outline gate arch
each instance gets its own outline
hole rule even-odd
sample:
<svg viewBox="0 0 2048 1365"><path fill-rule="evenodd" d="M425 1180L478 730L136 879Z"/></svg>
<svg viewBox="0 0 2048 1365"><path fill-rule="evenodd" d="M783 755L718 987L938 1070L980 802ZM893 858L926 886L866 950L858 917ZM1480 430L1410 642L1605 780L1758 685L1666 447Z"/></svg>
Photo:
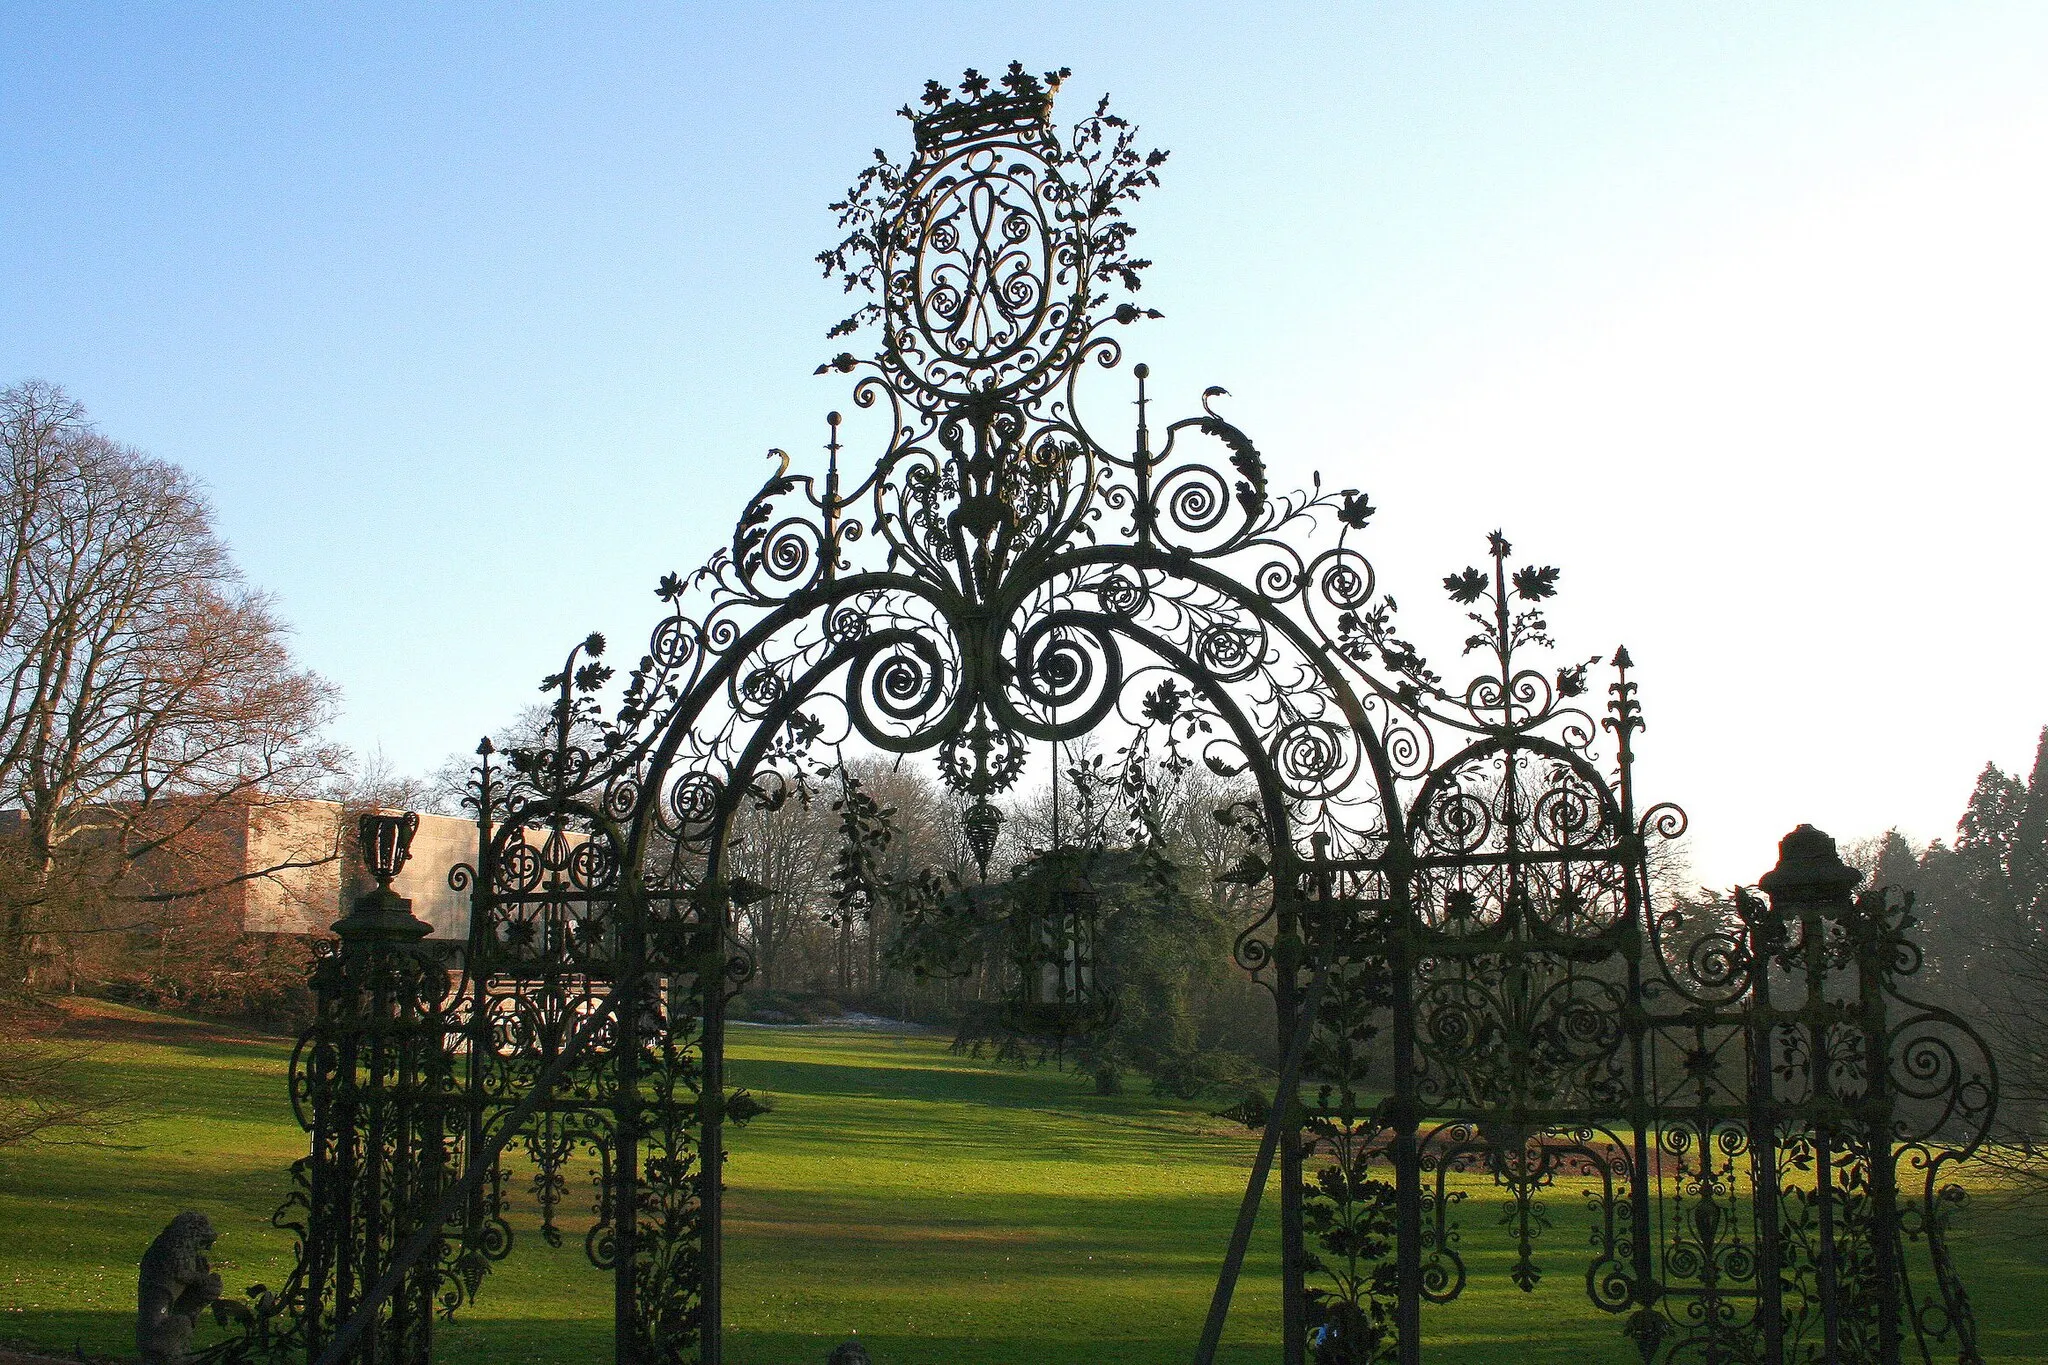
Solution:
<svg viewBox="0 0 2048 1365"><path fill-rule="evenodd" d="M730 914L755 888L725 866L729 826L745 802L775 803L861 749L932 758L984 877L1031 749L1106 731L1124 740L1127 763L1200 763L1256 793L1255 841L1236 876L1267 891L1238 956L1271 980L1284 1065L1197 1360L1212 1357L1270 1162L1279 1163L1285 1361L1349 1361L1421 1359L1421 1306L1462 1292L1452 1181L1488 1177L1508 1198L1519 1288L1536 1286L1541 1193L1564 1174L1588 1182L1594 1219L1586 1293L1621 1320L1642 1361L1784 1359L1788 1312L1840 1317L1841 1296L1825 1285L1789 1308L1758 1269L1797 1259L1718 1244L1736 1156L1755 1150L1757 1190L1777 1190L1778 1128L1837 1131L1824 1074L1785 1105L1757 1107L1751 1078L1796 1061L1771 1031L1770 978L1790 970L1786 915L1774 905L1674 953L1679 926L1652 908L1647 849L1685 828L1676 806L1636 807L1632 743L1643 722L1625 650L1600 701L1591 659L1545 671L1529 655L1552 646L1542 612L1559 576L1490 535L1487 564L1444 579L1486 667L1457 689L1395 630L1394 605L1358 545L1376 509L1355 488L1275 495L1257 446L1203 394L1195 414L1153 430L1147 368L1134 366L1136 420L1126 454L1083 422L1082 378L1121 365L1120 329L1156 316L1130 300L1146 263L1132 256L1126 211L1163 162L1102 104L1063 135L1051 119L1063 72L1037 77L1015 66L925 90L906 167L878 158L837 208L849 236L820 259L866 301L833 335L877 325L879 352L826 362L888 426L871 468L853 466L831 413L821 478L778 464L704 568L659 584L668 611L620 679L593 635L564 658L543 737L500 758L484 744L472 786L479 856L450 876L473 900L459 992L406 1003L435 1041L398 1111L433 1137L392 1147L427 1213L365 1205L355 1092L334 1063L363 1031L351 972L384 970L346 946L295 1092L312 1097L313 1153L299 1169L304 1255L280 1302L297 1326L258 1340L305 1347L318 1361L427 1359L431 1305L457 1309L510 1248L502 1151L524 1143L550 1242L578 1151L600 1166L584 1252L614 1276L615 1351L622 1362L720 1361L722 1132L751 1108L723 1077L724 1005L752 972ZM1911 1128L1942 1304L1914 1306L1914 1331L1969 1339L1968 1309L1941 1250L1935 1174L1981 1141L1990 1095L1959 1022L1924 1009L1889 1033L1883 1011L1901 918L1813 901L1798 942L1857 935L1875 1075L1934 1118ZM1314 1216L1388 1230L1389 1263L1319 1267L1307 1245ZM1694 1095L1680 1122L1660 1067L1679 1058ZM1860 1140L1869 1171L1893 1169L1871 1129ZM1311 1155L1337 1172L1306 1190Z"/></svg>
<svg viewBox="0 0 2048 1365"><path fill-rule="evenodd" d="M1063 142L1050 122L1057 81L1012 70L1001 84L939 94L915 120L918 154L900 178L845 211L867 258L840 264L876 289L883 345L872 362L841 355L821 369L855 376L854 404L888 413L888 441L863 478L846 478L839 414L830 415L823 479L794 473L782 453L722 552L688 581L671 575L660 589L669 606L609 717L595 703L614 679L594 638L563 663L547 742L477 781L481 846L472 955L473 1054L562 1027L561 995L583 991L583 1016L613 996L662 995L617 1005L577 1065L592 1098L572 1140L538 1119L527 1144L551 1191L573 1140L600 1150L606 1194L588 1239L593 1259L619 1276L619 1339L650 1358L717 1354L719 1189L695 1153L717 1151L728 1105L721 1069L723 999L751 970L730 936L726 833L743 801L774 800L805 764L844 746L931 756L973 819L1021 778L1025 750L1107 730L1251 785L1273 891L1266 936L1245 939L1250 965L1273 968L1271 942L1296 938L1302 868L1312 859L1382 859L1402 840L1403 788L1428 769L1430 737L1394 684L1332 650L1331 620L1344 619L1358 646L1413 653L1391 635L1370 562L1349 543L1372 511L1355 490L1274 498L1257 447L1204 394L1199 415L1151 428L1147 370L1136 369L1138 418L1128 455L1092 434L1082 418L1081 379L1122 363L1115 332L1148 316L1132 304L1105 307L1104 282L1136 283L1120 209L1151 176L1151 165L1101 109ZM539 974L535 1005L487 986L510 930L552 914L567 946L580 926L612 955ZM694 1097L690 1121L657 1146L691 1175L652 1191L635 1133L654 1119L623 1117L618 1096L654 1076ZM691 1264L694 1293L678 1296L633 1269L637 1260ZM1282 1020L1299 1014L1299 949L1274 981ZM569 845L608 850L585 860L604 875L580 881L568 867ZM487 1030L481 1021L528 1008L547 1024ZM1298 1192L1300 1149L1290 1138L1281 1155L1286 1184ZM495 1101L502 1110L533 1078L509 1074ZM1311 554L1299 548L1321 523L1338 534ZM644 1223L622 1212L652 1198L661 1208Z"/></svg>

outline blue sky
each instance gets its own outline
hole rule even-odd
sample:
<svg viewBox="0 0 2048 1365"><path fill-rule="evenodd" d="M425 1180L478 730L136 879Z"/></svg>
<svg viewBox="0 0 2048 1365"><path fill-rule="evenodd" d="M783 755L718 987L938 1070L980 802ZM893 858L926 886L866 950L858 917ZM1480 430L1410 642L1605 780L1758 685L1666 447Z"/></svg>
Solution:
<svg viewBox="0 0 2048 1365"><path fill-rule="evenodd" d="M278 594L303 658L345 689L344 741L426 770L523 706L569 642L595 627L632 641L654 620L654 579L702 561L764 472L768 446L813 451L843 389L811 375L842 302L810 260L834 235L826 209L875 146L908 145L893 108L966 65L1071 66L1070 106L1106 90L1173 159L1139 221L1159 321L1134 346L1174 407L1219 382L1287 485L1319 468L1382 506L1371 552L1423 644L1449 659L1462 633L1436 582L1476 558L1493 526L1566 574L1555 623L1570 656L1627 643L1642 667L1644 785L1692 810L1698 871L1715 882L1755 876L1799 819L1851 838L1898 822L1920 838L1947 832L1985 759L2022 767L2048 711L2039 589L2048 275L2048 6L2026 4L1160 6L1088 6L0 7L0 383L35 375L67 385L109 433L198 472L251 579Z"/></svg>

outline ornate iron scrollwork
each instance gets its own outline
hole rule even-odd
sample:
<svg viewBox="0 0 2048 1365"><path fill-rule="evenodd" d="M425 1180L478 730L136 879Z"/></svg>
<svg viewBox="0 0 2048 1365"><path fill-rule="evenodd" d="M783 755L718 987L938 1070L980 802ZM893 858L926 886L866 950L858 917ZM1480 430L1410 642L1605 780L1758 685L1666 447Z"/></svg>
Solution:
<svg viewBox="0 0 2048 1365"><path fill-rule="evenodd" d="M1980 1142L1996 1088L1967 1028L1893 988L1909 969L1903 910L1743 911L1699 931L1654 910L1648 850L1685 830L1676 806L1638 807L1632 747L1645 722L1625 650L1596 716L1596 658L1539 666L1558 569L1521 563L1497 530L1482 562L1443 579L1483 667L1452 685L1397 631L1394 604L1361 547L1378 509L1356 488L1275 493L1259 449L1207 388L1190 416L1159 422L1147 367L1133 366L1134 429L1107 436L1084 400L1123 363L1122 329L1148 319L1128 211L1164 163L1104 101L1065 131L1052 118L1065 74L1010 69L924 91L907 164L878 155L837 209L845 238L819 259L863 301L832 336L876 328L875 355L836 354L819 372L850 379L852 408L878 418L870 460L851 456L839 412L827 417L822 473L802 473L784 452L708 564L658 583L664 614L620 678L592 635L555 672L546 736L475 770L478 859L451 878L473 901L463 977L449 1007L463 1206L444 1241L466 1292L510 1243L502 1151L523 1141L548 1241L576 1201L573 1163L597 1167L584 1253L615 1276L620 1361L720 1361L723 1128L751 1111L723 1078L724 1006L753 970L731 914L756 888L727 866L734 816L836 783L852 809L848 756L873 751L925 761L951 794L979 874L1022 863L1000 805L1048 748L1088 734L1112 740L1133 786L1199 765L1231 788L1225 820L1245 846L1226 880L1258 893L1235 956L1273 991L1281 1054L1313 1092L1252 1106L1280 1172L1285 1359L1418 1360L1423 1301L1454 1301L1468 1280L1460 1206L1482 1188L1505 1201L1517 1287L1535 1290L1561 1181L1577 1182L1591 1226L1584 1285L1646 1360L1782 1359L1786 1341L1870 1330L1884 1360L1902 1336L1970 1344L1970 1317L1945 1249L1953 1166ZM1064 881L1019 920L1020 1003L1067 1028L1103 1016L1084 888ZM1772 994L1797 976L1812 1000L1857 981L1858 1009L1816 1030ZM1906 1240L1925 1245L1936 1293L1887 1297ZM1252 1187L1203 1341L1213 1351L1263 1178ZM355 1236L312 1197L306 1245ZM859 854L836 891L851 904L875 890ZM1898 1170L1917 1180L1913 1210L1898 1203Z"/></svg>

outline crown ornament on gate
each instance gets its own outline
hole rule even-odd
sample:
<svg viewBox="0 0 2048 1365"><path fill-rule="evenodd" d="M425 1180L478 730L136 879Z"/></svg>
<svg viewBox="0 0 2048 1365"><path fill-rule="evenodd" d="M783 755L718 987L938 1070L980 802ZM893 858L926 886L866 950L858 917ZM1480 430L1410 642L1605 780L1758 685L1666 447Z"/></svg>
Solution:
<svg viewBox="0 0 2048 1365"><path fill-rule="evenodd" d="M928 111L919 115L906 105L902 112L912 120L917 151L924 153L955 143L993 135L1050 137L1050 122L1054 98L1071 71L1067 67L1037 77L1024 70L1021 63L1012 62L1006 73L995 82L972 67L964 72L959 88L961 98L953 98L953 91L936 80L928 81L921 99Z"/></svg>
<svg viewBox="0 0 2048 1365"><path fill-rule="evenodd" d="M1159 314L1127 302L1108 308L1111 290L1136 291L1149 262L1133 256L1126 207L1157 182L1166 152L1138 150L1135 129L1101 102L1065 134L1055 129L1051 111L1067 70L1034 75L1014 61L999 78L969 68L955 88L928 81L920 104L899 111L913 125L914 153L901 167L880 152L834 209L847 236L817 259L845 290L868 298L827 334L838 338L877 324L881 346L870 361L844 352L818 371L867 372L854 388L857 407L886 406L891 438L872 473L842 495L835 424L823 517L832 537L873 536L889 545L889 561L959 597L964 621L983 619L997 633L1012 568L1069 540L1094 510L1106 471L1119 460L1082 427L1072 385L1084 369L1118 364L1122 350L1105 331ZM1014 717L994 714L992 694L1015 685L1031 705L1057 712L1077 673L1063 637L1029 636L1007 661L999 644L967 649L962 687L970 701L940 755L940 776L981 812L969 824L979 865L985 867L998 827L986 798L1015 784L1024 756ZM766 500L792 487L779 475L764 490L756 525L779 525ZM766 541L756 553L736 545L736 560L767 565ZM927 679L945 670L936 658L922 657L915 670ZM840 516L873 498L865 525ZM819 546L821 561L837 566L838 544Z"/></svg>

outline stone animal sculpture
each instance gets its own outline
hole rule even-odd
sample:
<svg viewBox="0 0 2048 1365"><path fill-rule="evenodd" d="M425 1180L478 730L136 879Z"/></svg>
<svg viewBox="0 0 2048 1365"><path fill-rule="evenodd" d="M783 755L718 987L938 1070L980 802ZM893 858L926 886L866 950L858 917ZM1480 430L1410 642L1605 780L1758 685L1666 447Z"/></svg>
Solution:
<svg viewBox="0 0 2048 1365"><path fill-rule="evenodd" d="M215 1232L205 1215L187 1211L176 1216L143 1254L138 1277L137 1346L141 1365L183 1365L199 1315L221 1295L222 1279L210 1267L205 1254L215 1241Z"/></svg>
<svg viewBox="0 0 2048 1365"><path fill-rule="evenodd" d="M826 1357L826 1365L872 1365L871 1359L864 1347L858 1340L850 1340L834 1348Z"/></svg>

